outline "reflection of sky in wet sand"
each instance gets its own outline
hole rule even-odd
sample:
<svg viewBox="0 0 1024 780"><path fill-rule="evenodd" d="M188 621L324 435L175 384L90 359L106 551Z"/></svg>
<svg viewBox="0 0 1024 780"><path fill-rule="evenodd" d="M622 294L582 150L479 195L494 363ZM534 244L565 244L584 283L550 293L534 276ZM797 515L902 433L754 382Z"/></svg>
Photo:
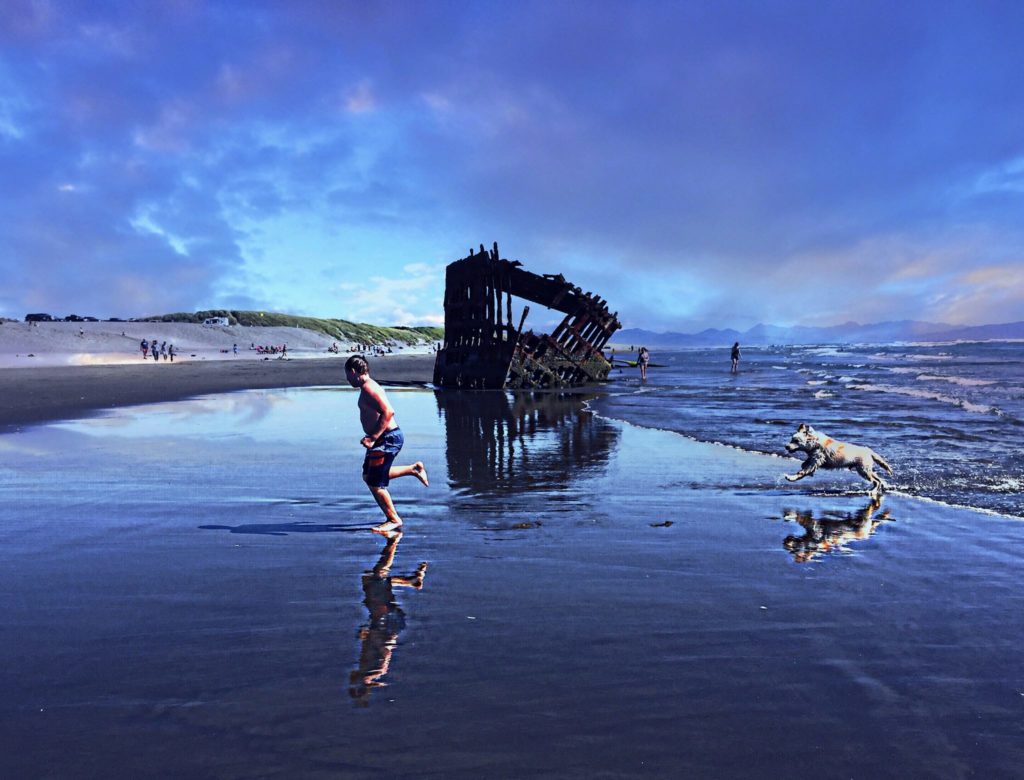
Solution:
<svg viewBox="0 0 1024 780"><path fill-rule="evenodd" d="M400 479L392 491L408 526L399 548L363 530L380 518L362 483L354 391L327 389L245 393L122 410L101 417L0 436L0 631L0 719L0 768L6 776L73 775L95 762L106 774L145 774L157 756L167 774L421 774L424 766L454 775L578 775L801 776L821 772L860 776L1011 775L1019 765L1020 661L1024 523L892 497L865 515L865 496L823 487L797 489L779 480L786 461L689 441L674 434L615 423L581 410L571 398L389 391L408 441L399 461L424 460L432 487ZM381 577L414 577L420 561L429 561L429 587L388 593ZM795 733L807 749L789 750Z"/></svg>

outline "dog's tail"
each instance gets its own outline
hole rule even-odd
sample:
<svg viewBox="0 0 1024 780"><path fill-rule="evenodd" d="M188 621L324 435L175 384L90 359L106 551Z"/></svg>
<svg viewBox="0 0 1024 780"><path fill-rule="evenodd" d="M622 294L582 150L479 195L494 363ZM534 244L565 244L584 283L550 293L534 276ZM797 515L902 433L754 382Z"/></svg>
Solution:
<svg viewBox="0 0 1024 780"><path fill-rule="evenodd" d="M883 467L890 476L892 476L894 472L890 465L880 456L876 453L872 452L872 458L874 462Z"/></svg>

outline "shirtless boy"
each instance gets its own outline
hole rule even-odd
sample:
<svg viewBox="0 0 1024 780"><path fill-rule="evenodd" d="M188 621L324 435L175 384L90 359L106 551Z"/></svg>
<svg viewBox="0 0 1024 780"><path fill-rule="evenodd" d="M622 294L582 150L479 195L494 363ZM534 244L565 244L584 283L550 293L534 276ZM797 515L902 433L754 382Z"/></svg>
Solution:
<svg viewBox="0 0 1024 780"><path fill-rule="evenodd" d="M350 385L360 389L358 405L362 427L365 434L360 443L367 450L363 465L363 478L386 518L385 522L373 528L374 532L387 536L401 528L403 522L396 511L387 487L390 479L413 475L425 486L429 485L426 471L422 461L409 466L392 466L393 462L404 444L404 437L397 424L393 410L382 387L370 377L368 361L360 356L352 356L346 361L345 368L346 378Z"/></svg>

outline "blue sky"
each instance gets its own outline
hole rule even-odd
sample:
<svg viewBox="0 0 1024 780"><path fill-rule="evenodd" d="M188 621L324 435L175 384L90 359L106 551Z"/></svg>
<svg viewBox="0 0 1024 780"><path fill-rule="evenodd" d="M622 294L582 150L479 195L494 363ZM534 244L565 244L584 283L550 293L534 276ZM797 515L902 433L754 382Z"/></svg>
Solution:
<svg viewBox="0 0 1024 780"><path fill-rule="evenodd" d="M440 323L444 266L481 242L541 273L559 273L607 298L626 326L689 331L712 327L921 319L958 324L1024 320L1024 3L968 2L332 2L80 2L5 0L0 33L0 315L19 318L29 311L127 316L221 307L263 309L393 324Z"/></svg>

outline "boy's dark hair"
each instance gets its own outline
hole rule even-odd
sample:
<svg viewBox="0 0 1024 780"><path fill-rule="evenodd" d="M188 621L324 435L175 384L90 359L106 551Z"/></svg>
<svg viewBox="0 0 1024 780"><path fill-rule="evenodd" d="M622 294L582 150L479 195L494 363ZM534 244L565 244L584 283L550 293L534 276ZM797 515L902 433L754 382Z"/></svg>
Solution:
<svg viewBox="0 0 1024 780"><path fill-rule="evenodd" d="M345 365L345 369L353 371L357 375L362 375L367 373L369 369L369 365L367 360L361 356L355 355L348 358Z"/></svg>

